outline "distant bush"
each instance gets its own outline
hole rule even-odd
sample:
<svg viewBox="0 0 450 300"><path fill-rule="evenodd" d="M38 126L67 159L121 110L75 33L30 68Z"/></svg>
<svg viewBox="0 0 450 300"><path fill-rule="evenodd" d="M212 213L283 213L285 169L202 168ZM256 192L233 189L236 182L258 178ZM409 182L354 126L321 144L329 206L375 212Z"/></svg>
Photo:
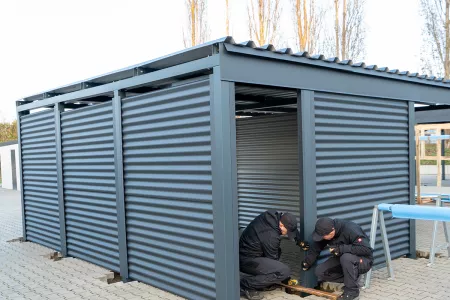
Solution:
<svg viewBox="0 0 450 300"><path fill-rule="evenodd" d="M2 142L13 141L18 139L17 132L17 121L14 121L10 123L4 122L0 123L0 143Z"/></svg>

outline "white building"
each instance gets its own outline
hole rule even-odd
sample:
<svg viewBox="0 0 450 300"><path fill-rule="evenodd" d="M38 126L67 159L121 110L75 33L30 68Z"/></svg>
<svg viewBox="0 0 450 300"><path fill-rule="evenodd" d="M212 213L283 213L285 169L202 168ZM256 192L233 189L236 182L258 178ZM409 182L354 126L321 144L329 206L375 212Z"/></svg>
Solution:
<svg viewBox="0 0 450 300"><path fill-rule="evenodd" d="M20 175L18 146L17 141L8 142L0 143L0 160L1 180L0 187L7 189L13 189L20 190Z"/></svg>

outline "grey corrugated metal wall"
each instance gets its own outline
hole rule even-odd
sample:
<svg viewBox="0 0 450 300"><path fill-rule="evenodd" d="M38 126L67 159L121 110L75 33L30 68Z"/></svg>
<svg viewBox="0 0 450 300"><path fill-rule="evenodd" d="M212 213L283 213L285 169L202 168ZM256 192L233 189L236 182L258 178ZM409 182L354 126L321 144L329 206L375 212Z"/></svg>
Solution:
<svg viewBox="0 0 450 300"><path fill-rule="evenodd" d="M298 143L297 117L295 113L251 118L238 118L236 124L236 136L238 179L239 227L245 227L259 214L269 209L292 213L298 217L300 205L299 192Z"/></svg>
<svg viewBox="0 0 450 300"><path fill-rule="evenodd" d="M21 144L24 205L25 213L25 227L27 240L40 244L59 251L61 247L60 238L60 231L58 203L58 195L56 169L56 147L54 110L49 110L20 117L20 124Z"/></svg>
<svg viewBox="0 0 450 300"><path fill-rule="evenodd" d="M112 107L111 101L103 104L65 112L61 114L61 125L63 168L64 193L66 220L67 248L69 256L77 257L118 272L119 265L118 237L115 182L113 126Z"/></svg>
<svg viewBox="0 0 450 300"><path fill-rule="evenodd" d="M210 104L210 85L208 79L129 98L124 100L122 107L126 217L129 269L129 277L191 299L215 299L215 273L212 200Z"/></svg>
<svg viewBox="0 0 450 300"><path fill-rule="evenodd" d="M409 204L409 174L408 103L404 101L396 101L320 93L315 93L315 122L317 169L317 210L318 217L327 216L353 220L361 225L369 233L373 205L384 202L402 204ZM391 220L387 217L386 225L389 237L391 253L392 257L398 257L409 253L409 220L396 219ZM375 255L377 264L382 261L382 249L378 241Z"/></svg>

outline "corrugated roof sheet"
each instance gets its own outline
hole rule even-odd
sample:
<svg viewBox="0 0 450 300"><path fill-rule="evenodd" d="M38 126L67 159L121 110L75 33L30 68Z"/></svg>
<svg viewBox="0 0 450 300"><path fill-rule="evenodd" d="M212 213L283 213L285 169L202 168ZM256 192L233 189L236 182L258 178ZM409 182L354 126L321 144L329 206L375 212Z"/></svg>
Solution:
<svg viewBox="0 0 450 300"><path fill-rule="evenodd" d="M220 44L224 44L225 48L228 52L240 52L236 49L241 49L240 54L256 56L272 59L279 59L292 62L311 65L344 71L358 73L362 73L366 75L381 76L396 79L412 81L424 84L436 85L446 87L450 87L450 80L441 77L422 75L385 67L379 67L376 65L367 65L363 62L354 62L351 60L340 60L336 57L332 57L328 58L321 54L311 54L305 51L295 52L290 48L285 48L277 49L270 44L259 47L252 41L248 41L240 43L236 43L232 37L226 37L216 40L136 65L60 87L30 96L22 99L30 101L40 100L57 95L68 93L140 75L195 60L215 54L214 47Z"/></svg>
<svg viewBox="0 0 450 300"><path fill-rule="evenodd" d="M351 60L341 60L337 57L330 57L328 58L321 54L311 54L306 51L295 52L290 48L285 48L277 49L272 45L270 44L258 47L252 40L239 43L235 42L232 37L224 38L224 44L252 50L245 53L251 55L262 56L266 53L280 54L282 55L277 57L281 59L285 56L289 57L291 61L294 60L299 63L305 63L312 64L323 67L331 67L346 71L351 71L351 69L367 72L368 75L380 75L380 73L384 73L387 75L399 75L398 79L412 79L414 78L419 79L425 83L429 82L438 83L443 83L444 86L449 87L450 79L446 79L442 77L430 76L417 73L418 72L401 71L397 69L390 69L387 67L379 67L376 65L367 65L363 62L354 62ZM231 47L226 47L226 50L233 51ZM275 55L273 58L277 58Z"/></svg>

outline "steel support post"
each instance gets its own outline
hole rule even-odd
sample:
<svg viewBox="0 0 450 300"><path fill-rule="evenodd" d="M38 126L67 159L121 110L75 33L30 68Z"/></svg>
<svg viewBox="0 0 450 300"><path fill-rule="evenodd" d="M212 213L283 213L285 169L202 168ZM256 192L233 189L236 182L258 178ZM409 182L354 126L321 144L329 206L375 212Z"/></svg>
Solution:
<svg viewBox="0 0 450 300"><path fill-rule="evenodd" d="M215 267L216 299L223 300L239 300L239 260L238 243L239 239L238 222L237 181L236 150L235 98L234 83L221 80L220 67L214 67L213 73L210 77L211 89L211 137L213 216Z"/></svg>
<svg viewBox="0 0 450 300"><path fill-rule="evenodd" d="M66 231L65 212L64 191L63 172L62 149L61 123L61 113L64 112L64 104L60 103L56 103L54 107L55 131L56 153L57 180L58 199L59 207L60 236L61 248L61 253L63 257L67 257L67 242Z"/></svg>
<svg viewBox="0 0 450 300"><path fill-rule="evenodd" d="M127 243L125 213L124 177L123 168L123 159L122 136L122 100L125 96L125 92L114 90L114 97L112 102L113 110L113 125L114 147L115 178L116 192L116 201L118 232L119 258L120 262L120 274L123 282L128 281L129 274L128 269L128 262Z"/></svg>

